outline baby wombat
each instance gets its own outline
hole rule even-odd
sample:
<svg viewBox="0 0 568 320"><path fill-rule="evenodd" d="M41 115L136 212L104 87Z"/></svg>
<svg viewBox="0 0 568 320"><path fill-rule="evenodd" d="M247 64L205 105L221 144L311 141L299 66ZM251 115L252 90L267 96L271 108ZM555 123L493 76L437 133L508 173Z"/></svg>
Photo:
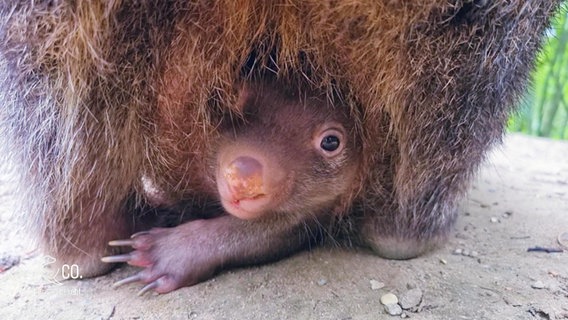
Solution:
<svg viewBox="0 0 568 320"><path fill-rule="evenodd" d="M342 105L331 104L325 96L312 93L301 95L299 91L288 90L268 82L245 85L241 90L238 107L242 115L240 119L223 121L219 129L220 134L210 159L208 176L202 180L207 186L210 196L220 200L225 214L211 212L212 218L191 221L174 228L159 228L137 233L130 239L109 242L113 246L131 246L136 250L127 254L102 258L104 262L124 262L146 268L139 273L118 283L122 284L137 281L148 284L140 293L153 289L162 294L186 285L190 285L211 276L222 267L251 264L276 259L299 249L315 239L321 224L326 225L334 213L344 212L356 190L357 172L360 159L360 144L349 117L349 109Z"/></svg>

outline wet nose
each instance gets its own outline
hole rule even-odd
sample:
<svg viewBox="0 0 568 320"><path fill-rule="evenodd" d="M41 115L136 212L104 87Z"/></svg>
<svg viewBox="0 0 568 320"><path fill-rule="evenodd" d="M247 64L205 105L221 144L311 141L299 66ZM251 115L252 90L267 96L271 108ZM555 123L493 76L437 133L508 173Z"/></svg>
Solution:
<svg viewBox="0 0 568 320"><path fill-rule="evenodd" d="M264 193L263 182L263 175L262 177L263 169L262 164L257 160L251 157L245 156L241 156L234 159L227 167L225 171L225 177L228 184L235 199L253 198L261 195Z"/></svg>

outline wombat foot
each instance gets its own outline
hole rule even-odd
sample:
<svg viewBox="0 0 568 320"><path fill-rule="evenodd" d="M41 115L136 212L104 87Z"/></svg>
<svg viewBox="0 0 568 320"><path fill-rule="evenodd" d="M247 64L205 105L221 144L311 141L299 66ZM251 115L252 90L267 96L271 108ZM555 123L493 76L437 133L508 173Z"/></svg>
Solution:
<svg viewBox="0 0 568 320"><path fill-rule="evenodd" d="M101 261L109 263L125 262L131 265L145 268L135 275L119 281L112 286L116 287L133 282L140 282L146 285L137 294L142 295L149 291L153 290L158 293L167 293L184 286L192 285L211 277L220 263L216 258L215 250L210 244L214 225L214 221L197 220L172 228L156 228L134 234L131 239L110 241L109 246L130 246L136 250L126 254L104 257Z"/></svg>

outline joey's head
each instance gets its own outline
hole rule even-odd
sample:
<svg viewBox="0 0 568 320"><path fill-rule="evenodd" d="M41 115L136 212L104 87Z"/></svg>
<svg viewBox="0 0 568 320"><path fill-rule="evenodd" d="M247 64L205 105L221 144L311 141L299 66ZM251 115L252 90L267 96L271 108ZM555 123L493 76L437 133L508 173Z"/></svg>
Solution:
<svg viewBox="0 0 568 320"><path fill-rule="evenodd" d="M239 218L246 219L258 218L267 214L292 214L309 215L326 209L330 211L353 192L360 159L360 146L349 117L349 111L346 106L332 104L322 95L300 95L296 92L286 91L273 85L247 85L242 89L239 105L244 119L223 126L221 130L223 138L217 152L216 183L221 202L227 212Z"/></svg>

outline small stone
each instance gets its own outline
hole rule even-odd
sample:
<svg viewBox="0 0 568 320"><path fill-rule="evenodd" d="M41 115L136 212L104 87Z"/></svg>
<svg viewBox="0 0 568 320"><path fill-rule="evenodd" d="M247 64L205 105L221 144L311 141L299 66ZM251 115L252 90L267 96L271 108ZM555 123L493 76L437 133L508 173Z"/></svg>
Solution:
<svg viewBox="0 0 568 320"><path fill-rule="evenodd" d="M472 251L471 251L469 256L474 258L478 256L480 254L476 251L474 250Z"/></svg>
<svg viewBox="0 0 568 320"><path fill-rule="evenodd" d="M378 290L384 287L385 285L385 284L379 281L373 279L371 280L370 281L371 289L374 290Z"/></svg>
<svg viewBox="0 0 568 320"><path fill-rule="evenodd" d="M439 262L445 265L447 264L447 261L445 259L441 258L440 257Z"/></svg>
<svg viewBox="0 0 568 320"><path fill-rule="evenodd" d="M393 303L395 304L388 304L384 306L385 311L390 315L393 316L401 315L402 313L402 309L399 304Z"/></svg>
<svg viewBox="0 0 568 320"><path fill-rule="evenodd" d="M530 286L534 289L544 289L546 287L542 281L536 281Z"/></svg>
<svg viewBox="0 0 568 320"><path fill-rule="evenodd" d="M454 255L461 255L463 251L464 250L457 248L459 249L455 249L453 252Z"/></svg>
<svg viewBox="0 0 568 320"><path fill-rule="evenodd" d="M407 314L403 312L400 316L403 320L404 319L408 317L408 315Z"/></svg>
<svg viewBox="0 0 568 320"><path fill-rule="evenodd" d="M392 293L388 293L381 296L380 301L383 305L396 304L398 303L398 299L397 296Z"/></svg>
<svg viewBox="0 0 568 320"><path fill-rule="evenodd" d="M327 284L327 280L324 278L320 279L317 282L317 283L319 286L323 286Z"/></svg>
<svg viewBox="0 0 568 320"><path fill-rule="evenodd" d="M466 249L462 251L462 255L465 256L469 256L470 255L470 251Z"/></svg>
<svg viewBox="0 0 568 320"><path fill-rule="evenodd" d="M407 291L401 296L400 303L401 307L406 310L410 309L419 305L422 299L423 294L421 290L419 288L415 288Z"/></svg>
<svg viewBox="0 0 568 320"><path fill-rule="evenodd" d="M498 223L501 221L496 217L491 217L490 220L491 223Z"/></svg>

